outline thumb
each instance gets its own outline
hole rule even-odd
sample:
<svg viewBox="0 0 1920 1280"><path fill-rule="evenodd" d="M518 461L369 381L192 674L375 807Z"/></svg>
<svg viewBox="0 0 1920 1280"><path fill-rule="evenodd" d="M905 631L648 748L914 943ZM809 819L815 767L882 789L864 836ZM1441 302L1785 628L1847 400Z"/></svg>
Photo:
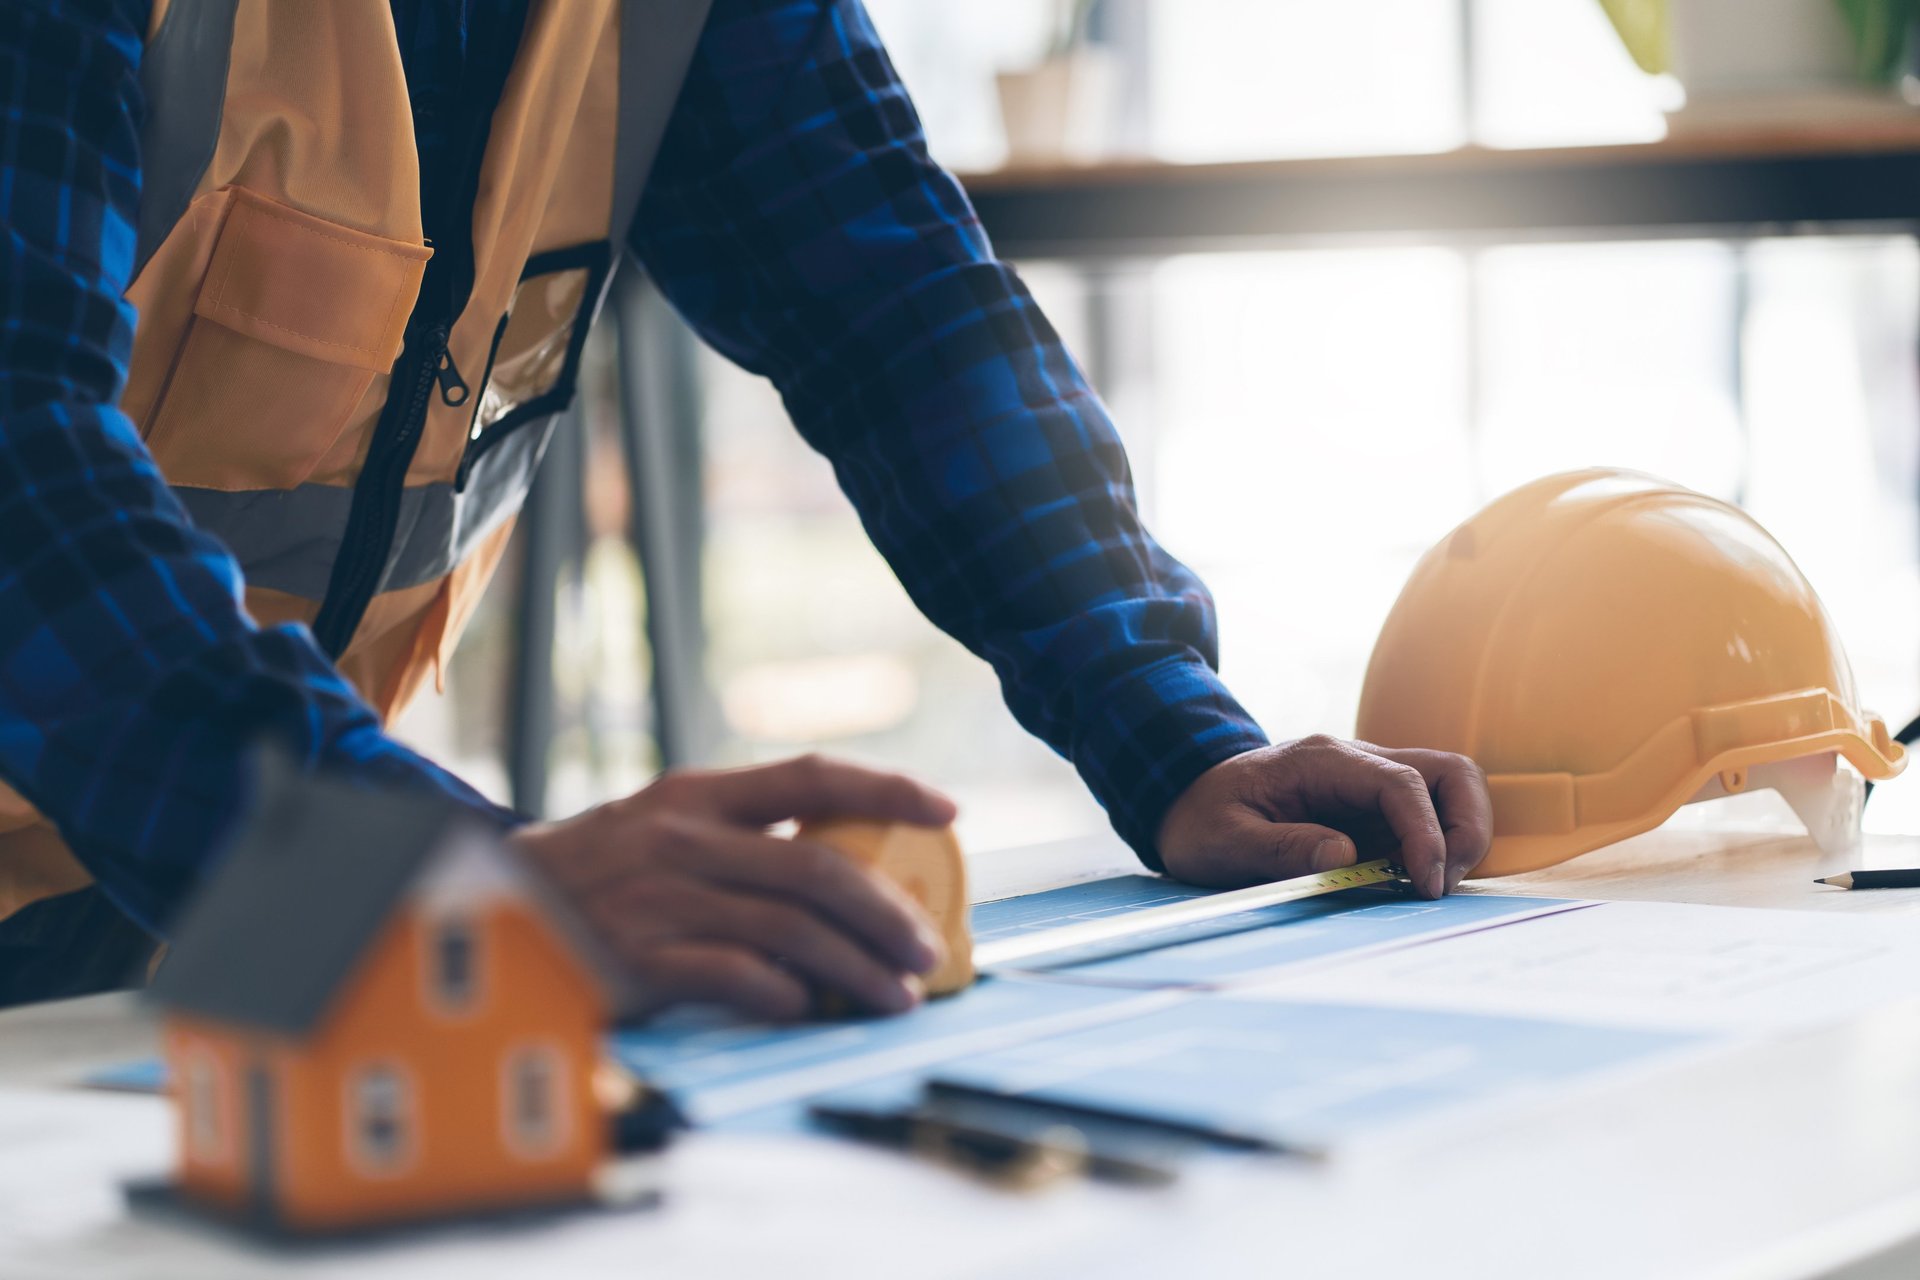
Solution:
<svg viewBox="0 0 1920 1280"><path fill-rule="evenodd" d="M1329 827L1308 823L1265 824L1269 859L1274 868L1270 878L1283 879L1323 872L1354 865L1357 860L1357 848L1350 837Z"/></svg>
<svg viewBox="0 0 1920 1280"><path fill-rule="evenodd" d="M1282 880L1353 865L1358 859L1353 839L1332 828L1310 823L1275 823L1253 819L1237 824L1206 860L1203 876L1191 878L1215 887L1236 887Z"/></svg>

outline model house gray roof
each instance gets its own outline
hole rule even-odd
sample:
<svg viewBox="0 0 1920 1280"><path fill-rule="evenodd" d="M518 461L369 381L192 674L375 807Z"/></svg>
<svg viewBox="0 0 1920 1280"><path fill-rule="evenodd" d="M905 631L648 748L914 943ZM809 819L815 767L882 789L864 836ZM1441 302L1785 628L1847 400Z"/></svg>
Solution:
<svg viewBox="0 0 1920 1280"><path fill-rule="evenodd" d="M359 788L270 765L264 768L257 801L211 878L182 914L150 992L165 1007L226 1023L297 1035L312 1030L371 942L437 854L465 832L496 839L471 813L441 795ZM578 930L563 918L564 932L579 945Z"/></svg>

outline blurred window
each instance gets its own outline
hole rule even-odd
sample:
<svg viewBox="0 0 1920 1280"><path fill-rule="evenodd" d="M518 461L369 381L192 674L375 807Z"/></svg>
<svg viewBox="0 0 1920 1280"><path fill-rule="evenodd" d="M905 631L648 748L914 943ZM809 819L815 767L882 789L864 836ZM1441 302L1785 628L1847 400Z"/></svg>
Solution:
<svg viewBox="0 0 1920 1280"><path fill-rule="evenodd" d="M559 1095L562 1076L559 1054L546 1044L517 1047L509 1056L505 1074L505 1136L510 1149L524 1156L535 1157L553 1154L560 1147L563 1136Z"/></svg>
<svg viewBox="0 0 1920 1280"><path fill-rule="evenodd" d="M388 1172L399 1168L405 1161L409 1151L410 1105L405 1086L396 1068L382 1064L362 1068L351 1078L349 1115L350 1147L356 1165L370 1172Z"/></svg>
<svg viewBox="0 0 1920 1280"><path fill-rule="evenodd" d="M432 1004L442 1011L452 1013L465 1012L473 1005L477 986L476 934L471 921L463 916L452 916L432 922L430 943Z"/></svg>
<svg viewBox="0 0 1920 1280"><path fill-rule="evenodd" d="M219 1061L207 1049L196 1049L189 1055L185 1083L188 1142L194 1159L204 1163L224 1162L227 1153Z"/></svg>

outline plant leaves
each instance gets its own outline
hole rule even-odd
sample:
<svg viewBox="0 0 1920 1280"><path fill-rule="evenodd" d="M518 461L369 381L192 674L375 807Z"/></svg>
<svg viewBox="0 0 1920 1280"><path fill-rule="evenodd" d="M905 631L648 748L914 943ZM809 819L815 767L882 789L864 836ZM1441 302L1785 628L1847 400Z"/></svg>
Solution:
<svg viewBox="0 0 1920 1280"><path fill-rule="evenodd" d="M1908 35L1916 14L1920 14L1920 0L1837 0L1854 37L1856 52L1856 71L1861 79L1870 83L1888 83L1905 69Z"/></svg>
<svg viewBox="0 0 1920 1280"><path fill-rule="evenodd" d="M1652 74L1664 73L1671 67L1667 0L1598 0L1639 69Z"/></svg>

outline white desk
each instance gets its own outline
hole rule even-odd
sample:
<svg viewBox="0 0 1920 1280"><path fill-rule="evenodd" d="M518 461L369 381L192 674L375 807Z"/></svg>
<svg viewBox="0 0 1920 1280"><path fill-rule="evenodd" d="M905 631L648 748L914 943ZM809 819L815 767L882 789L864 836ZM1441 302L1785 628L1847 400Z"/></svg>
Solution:
<svg viewBox="0 0 1920 1280"><path fill-rule="evenodd" d="M401 1246L286 1259L128 1219L117 1197L120 1177L164 1169L171 1153L167 1115L160 1101L60 1089L76 1072L151 1052L151 1034L126 998L110 997L0 1014L0 1277L217 1277L261 1274L483 1276L1082 1276L1182 1275L1642 1277L1910 1276L1920 1274L1920 1004L1698 1062L1387 1158L1320 1166L1269 1158L1224 1159L1193 1169L1173 1190L1145 1193L1074 1184L1027 1196L992 1191L902 1158L823 1140L696 1135L639 1173L668 1189L665 1210L505 1232L449 1231ZM1808 883L1833 868L1799 838L1666 831L1588 856L1565 868L1485 886L1502 892L1920 914L1920 891L1840 893ZM975 869L981 897L1127 868L1104 842L986 855ZM1920 860L1920 838L1874 838L1867 860L1889 866Z"/></svg>

